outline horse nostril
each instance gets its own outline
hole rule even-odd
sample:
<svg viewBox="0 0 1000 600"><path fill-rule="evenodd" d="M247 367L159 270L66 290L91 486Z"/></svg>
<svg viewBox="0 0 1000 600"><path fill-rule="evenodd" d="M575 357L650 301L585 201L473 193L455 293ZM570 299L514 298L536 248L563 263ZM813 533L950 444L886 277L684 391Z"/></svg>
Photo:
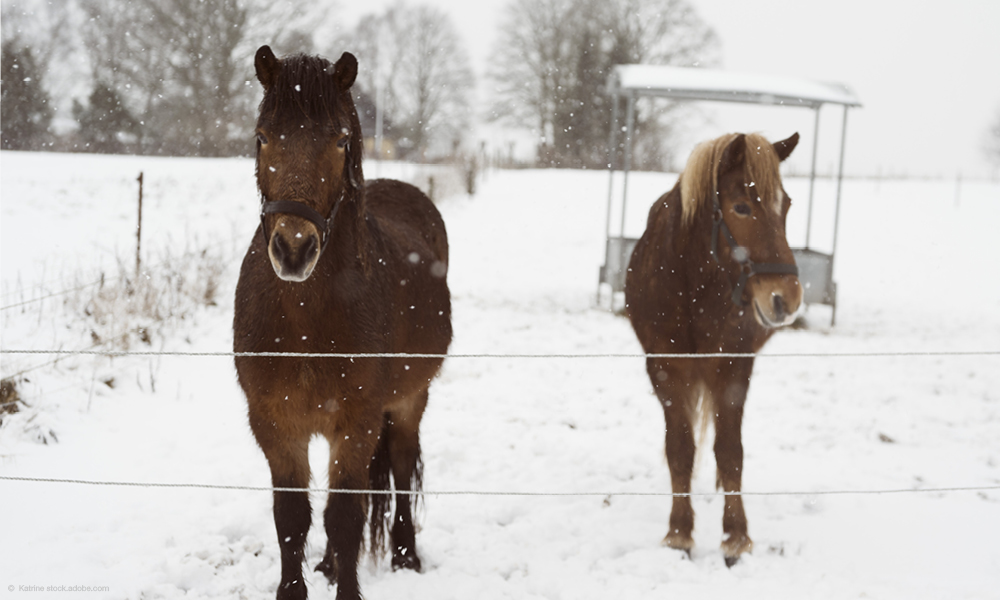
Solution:
<svg viewBox="0 0 1000 600"><path fill-rule="evenodd" d="M774 313L777 321L783 321L787 313L786 306L782 296L779 294L775 294L773 297L773 303Z"/></svg>
<svg viewBox="0 0 1000 600"><path fill-rule="evenodd" d="M319 242L317 236L313 235L310 235L307 240L302 249L302 255L308 262L318 252L319 246Z"/></svg>
<svg viewBox="0 0 1000 600"><path fill-rule="evenodd" d="M286 241L279 235L276 233L272 237L271 250L273 257L280 262L285 260L290 255L290 249Z"/></svg>

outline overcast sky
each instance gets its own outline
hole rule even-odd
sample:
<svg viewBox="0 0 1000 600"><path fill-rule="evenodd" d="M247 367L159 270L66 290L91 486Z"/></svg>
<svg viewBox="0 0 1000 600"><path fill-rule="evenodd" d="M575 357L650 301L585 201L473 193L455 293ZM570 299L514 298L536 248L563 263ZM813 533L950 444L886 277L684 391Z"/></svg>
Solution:
<svg viewBox="0 0 1000 600"><path fill-rule="evenodd" d="M854 90L864 106L848 115L846 170L853 174L905 174L972 178L997 174L985 160L982 151L988 126L1000 112L1000 0L952 0L948 2L906 2L899 0L844 0L817 2L794 0L690 0L701 16L718 34L722 47L722 69L777 74L844 83ZM718 103L702 105L703 124L682 142L687 145L729 131L760 131L772 139L783 138L797 130L804 134L803 144L793 157L797 169L807 169L813 129L813 113L806 109L747 107ZM482 80L507 0L422 0L448 11L467 44L477 76ZM832 170L837 156L842 115L839 108L827 107L821 113L819 171ZM363 13L381 10L393 0L368 0L363 3L341 3L343 23L351 26Z"/></svg>

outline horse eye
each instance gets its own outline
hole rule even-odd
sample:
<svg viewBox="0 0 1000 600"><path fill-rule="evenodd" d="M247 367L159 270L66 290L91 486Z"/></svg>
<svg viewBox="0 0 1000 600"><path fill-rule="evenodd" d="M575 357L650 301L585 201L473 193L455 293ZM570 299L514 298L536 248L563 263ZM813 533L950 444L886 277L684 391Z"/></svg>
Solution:
<svg viewBox="0 0 1000 600"><path fill-rule="evenodd" d="M258 132L256 136L257 138L258 143L262 145L267 145L268 141L267 137L262 133Z"/></svg>
<svg viewBox="0 0 1000 600"><path fill-rule="evenodd" d="M744 216L750 216L752 212L751 207L747 204L743 203L739 203L734 205L734 211L738 214Z"/></svg>
<svg viewBox="0 0 1000 600"><path fill-rule="evenodd" d="M338 148L342 149L346 148L349 142L349 138L348 136L344 136L337 141L336 144Z"/></svg>

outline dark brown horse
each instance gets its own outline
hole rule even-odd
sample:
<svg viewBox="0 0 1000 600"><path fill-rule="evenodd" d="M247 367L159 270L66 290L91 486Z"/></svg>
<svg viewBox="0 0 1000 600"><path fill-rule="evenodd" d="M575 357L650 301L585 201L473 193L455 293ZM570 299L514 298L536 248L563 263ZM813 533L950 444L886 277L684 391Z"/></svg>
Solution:
<svg viewBox="0 0 1000 600"><path fill-rule="evenodd" d="M794 150L799 134L773 145L757 134L730 134L697 146L674 188L655 202L650 211L646 229L631 258L625 284L626 311L646 354L756 353L779 326L789 323L800 306L802 295L793 256L785 237L785 219L791 202L780 183L779 164ZM666 416L666 452L674 494L689 494L695 451L695 429L700 420L702 432L709 418L714 417L717 485L727 492L740 492L743 463L741 424L754 358L656 358L647 358L647 372ZM752 547L741 497L727 494L724 507L722 552L729 567ZM665 545L691 553L694 516L689 496L674 496Z"/></svg>
<svg viewBox="0 0 1000 600"><path fill-rule="evenodd" d="M264 89L257 125L257 182L262 198L261 223L244 258L236 294L234 324L234 350L239 353L372 353L445 354L451 341L450 296L446 281L448 246L443 219L429 199L412 185L390 180L364 181L361 165L363 138L350 90L357 73L357 60L347 52L334 65L320 57L292 56L279 60L265 45L255 53L256 74ZM333 489L390 490L390 475L396 491L390 533L393 567L420 570L408 492L419 488L421 476L419 424L428 400L428 387L441 366L442 358L238 356L235 361L239 382L248 400L250 426L268 461L275 488L307 488L310 481L307 447L313 435L323 435L330 443L329 484ZM337 585L337 599L360 599L357 566L367 516L373 556L381 552L393 496L331 493L323 516L329 544L317 569ZM273 508L283 568L277 598L306 598L302 565L311 512L307 493L276 490Z"/></svg>

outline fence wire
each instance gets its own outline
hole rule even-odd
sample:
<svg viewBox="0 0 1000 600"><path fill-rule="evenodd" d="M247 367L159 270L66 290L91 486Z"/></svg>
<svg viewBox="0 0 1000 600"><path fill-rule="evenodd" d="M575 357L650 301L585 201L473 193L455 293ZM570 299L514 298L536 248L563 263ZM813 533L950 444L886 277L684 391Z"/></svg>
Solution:
<svg viewBox="0 0 1000 600"><path fill-rule="evenodd" d="M183 357L263 357L306 358L340 358L345 359L366 358L385 358L516 359L595 359L618 358L835 358L933 357L951 357L1000 356L1000 350L944 351L904 351L789 353L639 353L632 352L612 353L394 353L258 352L206 351L172 351L62 350L0 349L0 354L23 355L82 355L116 357L136 356L141 357L164 356Z"/></svg>
<svg viewBox="0 0 1000 600"><path fill-rule="evenodd" d="M95 286L112 285L120 281L129 279L134 276L124 273L114 276L106 276L102 273L100 278L92 282L78 285L55 292L51 292L44 295L17 302L0 307L0 313L11 309L43 302L49 299L67 295ZM162 267L167 264L168 260L162 260L155 264L143 267L141 274L145 274ZM227 244L232 244L234 240L223 240L205 246L203 250L213 250ZM33 285L40 290L55 283L60 283L60 279L50 284L43 283ZM4 298L17 295L17 290L12 290L3 294ZM109 265L108 270L112 269Z"/></svg>
<svg viewBox="0 0 1000 600"><path fill-rule="evenodd" d="M153 489L190 489L236 491L316 493L356 495L384 495L399 494L411 496L473 496L496 497L719 497L733 496L780 497L838 496L849 495L941 494L946 493L1000 491L1000 485L984 486L962 486L927 488L898 488L871 490L858 489L852 490L782 491L761 492L747 491L726 491L677 493L652 491L518 491L496 490L463 490L405 491L358 489L308 488L235 485L191 483L113 481L55 478L21 477L0 475L0 481L80 485L106 487L127 487Z"/></svg>
<svg viewBox="0 0 1000 600"><path fill-rule="evenodd" d="M102 277L101 279L69 289L65 289L61 291L49 293L43 296L37 297L0 307L0 312L19 307L42 302L49 299L71 294L75 292L106 283L105 277ZM114 282L122 277L120 277L110 281Z"/></svg>
<svg viewBox="0 0 1000 600"><path fill-rule="evenodd" d="M729 496L792 497L847 495L893 495L999 491L1000 485L911 488L756 492L752 491L728 492L724 491L679 493L652 491L541 491L463 490L405 491L304 488L188 483L113 481L57 478L21 477L0 475L0 481L157 489L195 489L239 491L382 495L397 493L414 496L561 497L721 497ZM368 358L509 359L710 358L872 358L895 357L987 357L1000 356L1000 350L942 351L799 353L707 353L703 354L673 353L474 353L449 354L429 353L310 353L286 352L161 351L57 350L0 349L0 354L39 355L82 355L116 357L134 356L143 357L162 356L185 357L264 357L364 359Z"/></svg>

